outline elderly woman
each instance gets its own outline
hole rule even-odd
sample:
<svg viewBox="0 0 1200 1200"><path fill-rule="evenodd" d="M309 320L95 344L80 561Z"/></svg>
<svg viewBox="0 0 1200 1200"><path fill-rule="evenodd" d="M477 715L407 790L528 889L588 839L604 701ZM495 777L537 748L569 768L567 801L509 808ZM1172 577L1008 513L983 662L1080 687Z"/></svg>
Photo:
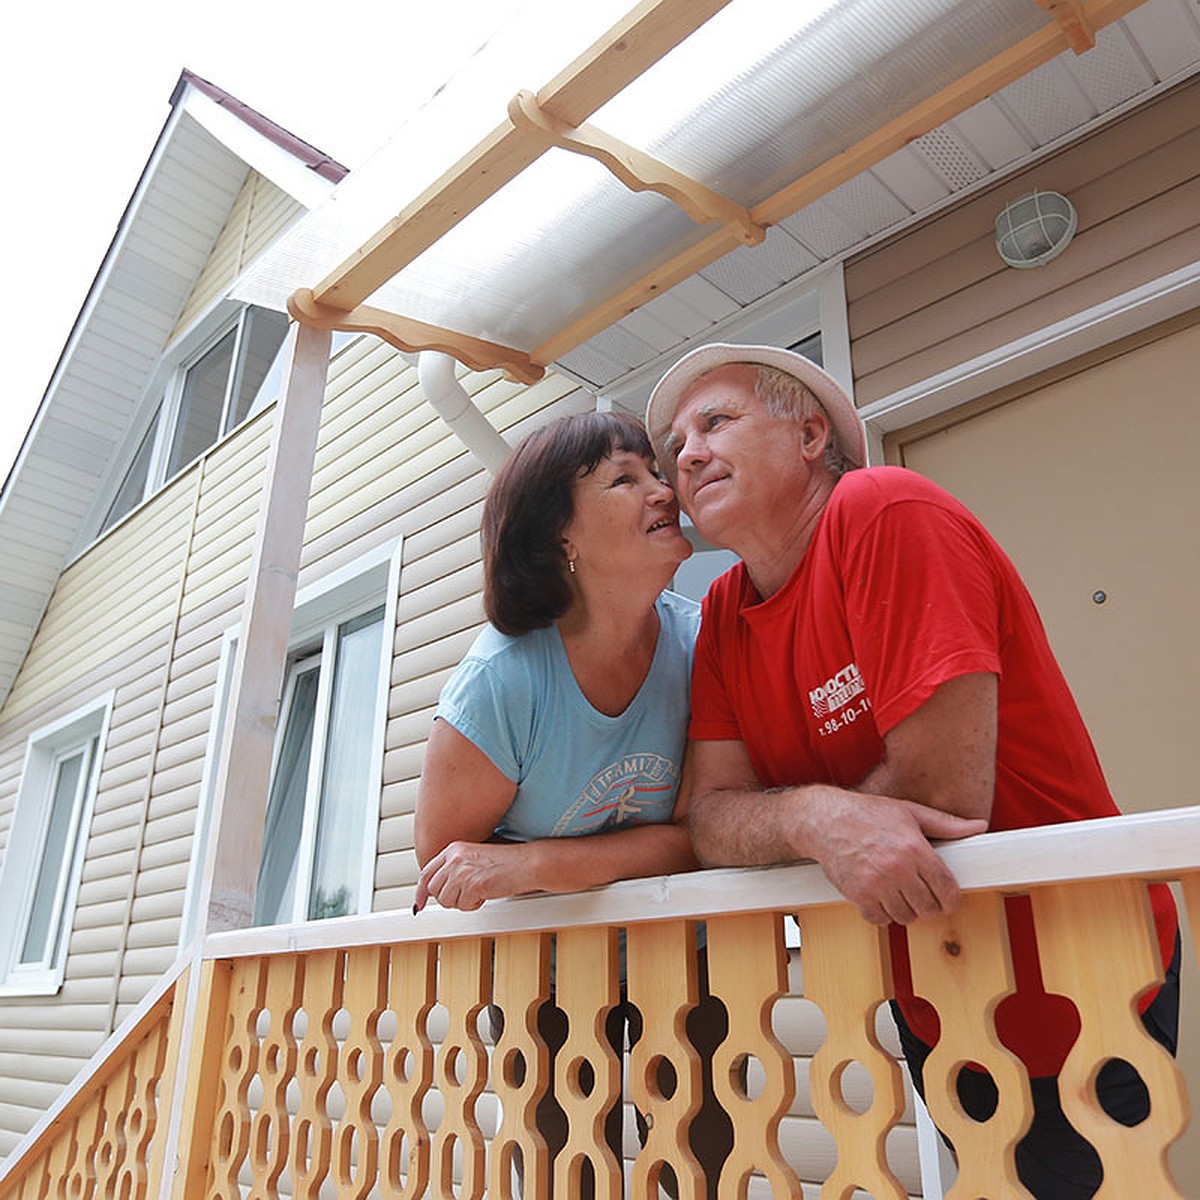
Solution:
<svg viewBox="0 0 1200 1200"><path fill-rule="evenodd" d="M682 819L686 796L684 751L698 605L664 590L692 548L680 531L678 503L657 471L645 430L633 417L595 411L561 419L528 436L494 479L483 513L484 603L489 622L442 692L427 750L416 808L416 849L421 865L414 912L432 896L443 906L471 910L492 899L533 891L570 892L621 879L691 870L696 864ZM732 1140L731 1126L712 1096L710 1055L724 1028L720 1004L708 996L701 955L702 1001L689 1017L688 1031L702 1058L705 1100L689 1134L711 1196ZM566 1120L552 1094L539 1103L537 1122L553 1154L566 1142ZM630 1044L640 1036L640 1014L623 1002L609 1012L609 1041L620 1054L628 1023ZM566 1039L565 1017L552 1005L544 1005L538 1026L553 1055ZM605 1122L609 1145L621 1157L620 1106ZM578 1195L592 1195L589 1179Z"/></svg>
<svg viewBox="0 0 1200 1200"><path fill-rule="evenodd" d="M692 548L681 532L675 494L656 472L649 441L635 418L595 411L563 418L527 437L496 477L485 503L483 522L485 628L444 689L426 752L416 811L416 850L423 867L417 887L417 910L432 896L443 906L471 910L490 899L531 891L574 891L624 878L686 871L695 866L679 803L692 657L699 616L695 603L663 590Z"/></svg>

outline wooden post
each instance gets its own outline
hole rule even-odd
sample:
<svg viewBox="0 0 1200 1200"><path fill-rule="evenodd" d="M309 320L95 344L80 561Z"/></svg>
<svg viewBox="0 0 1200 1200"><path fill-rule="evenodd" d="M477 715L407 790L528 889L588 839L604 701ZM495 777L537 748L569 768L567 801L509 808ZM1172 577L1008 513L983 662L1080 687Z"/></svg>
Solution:
<svg viewBox="0 0 1200 1200"><path fill-rule="evenodd" d="M285 390L277 403L273 433L262 488L262 498L243 609L213 803L212 834L207 848L200 909L207 932L246 927L252 923L278 709L283 684L301 550L331 342L331 333L298 325L292 346Z"/></svg>

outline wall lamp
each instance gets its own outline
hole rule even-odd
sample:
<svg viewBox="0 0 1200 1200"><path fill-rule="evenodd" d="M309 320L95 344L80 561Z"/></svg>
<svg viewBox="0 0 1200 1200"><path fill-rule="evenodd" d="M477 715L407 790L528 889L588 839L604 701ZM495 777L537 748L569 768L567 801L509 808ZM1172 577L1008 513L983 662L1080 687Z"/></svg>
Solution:
<svg viewBox="0 0 1200 1200"><path fill-rule="evenodd" d="M1006 205L995 221L997 251L1006 264L1021 269L1044 265L1063 252L1073 237L1077 227L1077 213L1068 199L1057 192L1036 190Z"/></svg>

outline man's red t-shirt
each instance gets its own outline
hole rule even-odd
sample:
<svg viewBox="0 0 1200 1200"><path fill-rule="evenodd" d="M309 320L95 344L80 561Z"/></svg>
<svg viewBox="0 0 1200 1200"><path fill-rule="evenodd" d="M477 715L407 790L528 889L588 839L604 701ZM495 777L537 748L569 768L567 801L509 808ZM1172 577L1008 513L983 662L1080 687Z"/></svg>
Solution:
<svg viewBox="0 0 1200 1200"><path fill-rule="evenodd" d="M950 495L918 474L897 467L852 470L838 482L797 571L779 592L763 602L741 563L714 582L705 600L693 679L690 736L697 740L742 740L763 788L821 782L854 788L884 756L883 736L917 709L943 682L968 673L987 672L998 676L997 770L990 830L1005 830L1113 815L1118 812L1083 722L1051 649L1032 599L1009 559L971 513ZM997 1009L998 1034L1035 1075L1056 1075L1076 1033L1054 1017L1041 991L1028 901L1010 902L1009 921L1019 994ZM895 979L905 1017L919 1038L935 1043L938 1025L928 1004L912 1001L905 941L893 936ZM1151 896L1165 962L1175 939L1175 912L1168 890L1158 885Z"/></svg>

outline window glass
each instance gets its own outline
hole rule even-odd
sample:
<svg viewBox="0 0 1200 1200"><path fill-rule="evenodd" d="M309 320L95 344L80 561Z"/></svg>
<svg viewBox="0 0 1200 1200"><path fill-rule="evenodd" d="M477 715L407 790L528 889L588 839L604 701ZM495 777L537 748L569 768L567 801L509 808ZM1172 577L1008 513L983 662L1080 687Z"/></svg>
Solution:
<svg viewBox="0 0 1200 1200"><path fill-rule="evenodd" d="M161 409L161 404L140 443L131 464L103 521L101 532L112 526L139 504L144 493Z"/></svg>
<svg viewBox="0 0 1200 1200"><path fill-rule="evenodd" d="M53 959L57 946L58 916L72 855L87 778L90 747L86 746L60 757L55 766L49 821L36 880L24 942L18 961L22 964L44 965Z"/></svg>
<svg viewBox="0 0 1200 1200"><path fill-rule="evenodd" d="M166 478L171 478L215 442L218 437L237 335L236 329L232 329L186 371L167 469Z"/></svg>
<svg viewBox="0 0 1200 1200"><path fill-rule="evenodd" d="M237 371L229 412L225 424L226 431L236 427L253 411L257 411L277 397L282 383L283 356L280 352L288 329L288 316L267 309L251 308L246 315Z"/></svg>
<svg viewBox="0 0 1200 1200"><path fill-rule="evenodd" d="M357 909L362 886L367 828L378 792L377 765L372 759L383 647L384 608L326 627L318 654L307 654L290 667L266 819L256 901L256 923L267 924L344 915Z"/></svg>
<svg viewBox="0 0 1200 1200"><path fill-rule="evenodd" d="M306 805L320 667L320 657L295 665L291 671L281 726L283 732L276 760L269 796L256 898L256 921L261 924L289 922L293 915L300 843Z"/></svg>
<svg viewBox="0 0 1200 1200"><path fill-rule="evenodd" d="M337 657L322 778L318 826L308 916L314 919L346 914L354 909L361 874L365 831L364 820L373 790L369 773L382 640L383 612L382 607L340 627L337 642Z"/></svg>

